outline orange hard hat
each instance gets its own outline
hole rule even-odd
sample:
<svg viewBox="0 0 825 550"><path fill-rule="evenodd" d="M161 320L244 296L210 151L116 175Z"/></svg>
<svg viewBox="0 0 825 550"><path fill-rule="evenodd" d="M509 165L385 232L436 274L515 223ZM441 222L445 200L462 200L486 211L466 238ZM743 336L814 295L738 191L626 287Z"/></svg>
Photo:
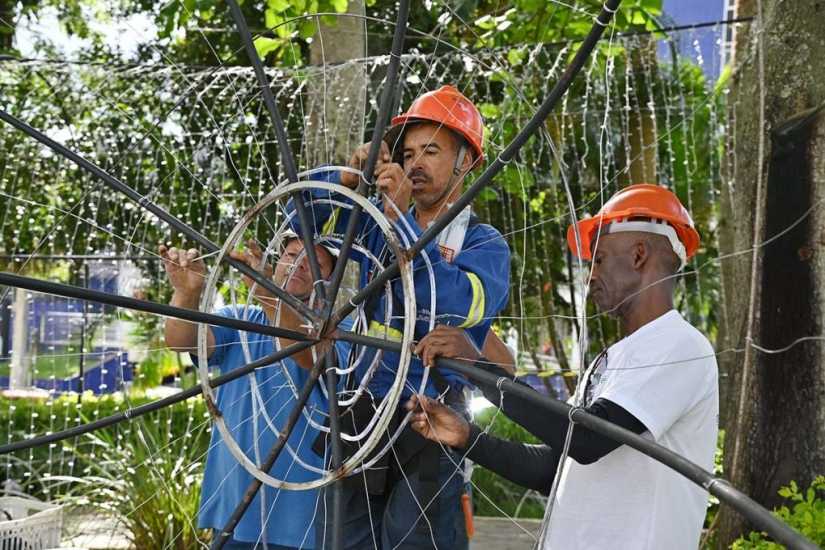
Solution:
<svg viewBox="0 0 825 550"><path fill-rule="evenodd" d="M413 102L407 112L393 118L389 129L385 138L392 149L405 126L416 122L427 121L442 125L461 135L467 142L472 150L478 165L483 161L483 120L480 113L473 103L457 89L453 86L445 85L437 90L423 94Z"/></svg>
<svg viewBox="0 0 825 550"><path fill-rule="evenodd" d="M591 247L600 226L603 234L620 231L638 231L656 233L668 237L675 252L683 263L697 252L700 242L700 237L688 212L673 192L662 186L650 184L635 184L622 189L607 201L596 215L577 222L581 241L581 251L577 249L574 224L568 227L567 236L568 245L573 254L585 259L591 259Z"/></svg>

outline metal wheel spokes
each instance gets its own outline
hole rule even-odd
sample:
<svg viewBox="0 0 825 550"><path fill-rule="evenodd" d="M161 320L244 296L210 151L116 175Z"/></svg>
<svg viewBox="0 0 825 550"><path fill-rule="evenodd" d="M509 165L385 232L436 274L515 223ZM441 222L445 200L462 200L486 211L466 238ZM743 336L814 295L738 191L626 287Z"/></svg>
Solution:
<svg viewBox="0 0 825 550"><path fill-rule="evenodd" d="M233 458L260 482L273 487L295 490L306 490L330 484L344 475L355 473L367 457L372 456L387 429L396 410L405 385L411 354L411 347L416 320L416 305L411 262L402 259L399 276L404 296L404 312L391 311L398 319L403 315L402 341L398 343L400 356L392 385L366 428L357 434L341 433L341 439L360 441L359 449L344 461L338 470L308 468L318 474L318 478L304 483L275 478L248 456L235 439L220 410L210 380L207 358L207 325L199 325L198 338L198 367L204 396L210 403L209 409L214 423ZM256 216L264 215L271 206L307 191L318 190L341 195L364 212L375 224L375 228L382 233L395 260L406 258L406 251L393 226L379 209L368 200L357 193L341 186L320 181L303 181L297 183L279 186L255 205L232 230L217 256L215 266L209 273L200 305L201 311L212 311L218 293L224 259L237 245ZM297 402L293 406L302 409L291 413L290 418L305 415L309 421L314 415L304 408L307 392L290 380L288 385ZM321 391L323 354L316 354L316 366L310 374L309 382L317 387L312 391ZM333 400L343 410L354 402L353 394L339 391L332 396L327 389L328 405ZM339 326L327 326L324 333L311 335L319 342L333 342L339 338ZM288 440L292 426L277 427L268 415L264 418L269 429L275 428L277 438ZM381 360L368 353L357 353L355 360L373 360L365 371L374 372ZM258 405L263 405L265 400L250 373L250 384ZM363 370L351 365L337 367L337 372L347 375ZM369 328L363 320L353 325L355 334L365 333ZM269 244L282 241L280 233L289 225L283 222ZM359 380L359 395L366 391L367 380ZM296 454L286 443L281 446L294 458ZM320 431L331 432L335 430L319 425ZM388 451L386 445L379 453ZM314 235L316 242L322 236Z"/></svg>

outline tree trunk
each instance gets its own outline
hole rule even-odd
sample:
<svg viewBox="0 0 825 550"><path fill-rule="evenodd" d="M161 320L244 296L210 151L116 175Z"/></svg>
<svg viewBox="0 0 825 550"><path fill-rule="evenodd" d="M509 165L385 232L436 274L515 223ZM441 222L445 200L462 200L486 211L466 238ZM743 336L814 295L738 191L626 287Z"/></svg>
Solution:
<svg viewBox="0 0 825 550"><path fill-rule="evenodd" d="M820 78L825 66L825 43L821 39L822 4L812 0L762 0L762 48L758 45L759 22L741 30L738 37L736 67L731 84L730 104L731 126L727 185L723 186L720 231L720 255L741 253L722 262L723 295L727 301L717 349L738 351L720 355L720 368L728 383L722 394L722 425L726 429L725 475L739 488L767 507L778 505L777 489L794 479L804 486L825 470L825 367L822 363L821 341L799 339L823 334L825 314L825 212L819 207L825 200L825 117L819 109L825 99L825 82ZM735 513L723 508L720 518L718 543L723 547L750 528ZM756 2L740 3L738 16L755 15ZM764 127L760 127L760 93L764 93ZM760 79L759 51L764 52L764 82ZM749 249L759 243L756 255ZM779 350L769 354L758 349Z"/></svg>
<svg viewBox="0 0 825 550"><path fill-rule="evenodd" d="M29 304L28 293L25 289L15 288L14 294L13 308L14 312L12 346L9 387L11 390L27 388L31 386L31 355L29 351Z"/></svg>
<svg viewBox="0 0 825 550"><path fill-rule="evenodd" d="M365 22L362 17L338 16L334 25L328 26L318 20L318 28L310 48L310 61L312 67L307 84L307 113L306 159L310 167L324 163L345 164L356 147L361 144L364 138L367 79L365 64L354 61L366 57L366 35ZM365 11L364 0L350 0L347 13L364 17Z"/></svg>

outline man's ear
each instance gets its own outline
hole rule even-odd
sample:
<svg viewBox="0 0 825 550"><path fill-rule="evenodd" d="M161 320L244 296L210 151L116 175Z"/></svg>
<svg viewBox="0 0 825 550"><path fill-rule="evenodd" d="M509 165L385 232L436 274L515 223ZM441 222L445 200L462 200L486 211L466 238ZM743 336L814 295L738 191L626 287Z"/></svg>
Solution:
<svg viewBox="0 0 825 550"><path fill-rule="evenodd" d="M474 152L468 148L468 150L463 160L462 165L460 168L462 175L466 176L466 175L477 166L478 159Z"/></svg>
<svg viewBox="0 0 825 550"><path fill-rule="evenodd" d="M638 270L642 268L650 259L652 250L649 242L643 239L639 239L633 246L632 252L633 256L633 267Z"/></svg>

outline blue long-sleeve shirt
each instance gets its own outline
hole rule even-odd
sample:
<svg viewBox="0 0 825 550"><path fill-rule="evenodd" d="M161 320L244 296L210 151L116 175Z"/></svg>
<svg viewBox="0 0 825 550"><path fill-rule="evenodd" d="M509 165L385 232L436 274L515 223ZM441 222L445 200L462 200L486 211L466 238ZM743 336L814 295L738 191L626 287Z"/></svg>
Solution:
<svg viewBox="0 0 825 550"><path fill-rule="evenodd" d="M423 255L427 256L432 266L435 285L435 322L465 328L478 347L482 347L492 320L506 305L509 292L510 251L501 234L490 225L472 222L468 225L462 248L451 263L444 260L435 241L430 242L413 261L414 285L417 305L415 339L419 341L428 331L432 315L430 279ZM351 209L327 201L352 205L351 201L342 195L324 190L316 190L304 193L304 201L318 235L342 235L347 230ZM370 334L377 337L400 340L403 321L403 288L400 280L394 280L391 286L395 298L388 301L385 292L376 300L366 302ZM361 245L386 266L394 259L384 236L373 219L364 213L360 218L356 234ZM371 379L369 389L376 397L383 397L393 382L399 358L397 353L384 352L380 365ZM403 217L407 224L399 220L397 231L413 243L423 232L411 208ZM420 387L424 367L416 357L412 359L404 392L405 397ZM360 264L360 286L364 287L373 275L375 264L366 254L353 250L351 258ZM441 370L442 375L452 387L459 389L468 383L464 377L451 371ZM317 180L340 183L340 172L331 170L312 176ZM431 380L426 389L427 394L435 396L438 392ZM362 361L362 370L356 374L363 376L370 361ZM383 212L383 205L379 199L372 198L372 202ZM297 231L297 215L292 222ZM293 212L291 201L287 211Z"/></svg>

